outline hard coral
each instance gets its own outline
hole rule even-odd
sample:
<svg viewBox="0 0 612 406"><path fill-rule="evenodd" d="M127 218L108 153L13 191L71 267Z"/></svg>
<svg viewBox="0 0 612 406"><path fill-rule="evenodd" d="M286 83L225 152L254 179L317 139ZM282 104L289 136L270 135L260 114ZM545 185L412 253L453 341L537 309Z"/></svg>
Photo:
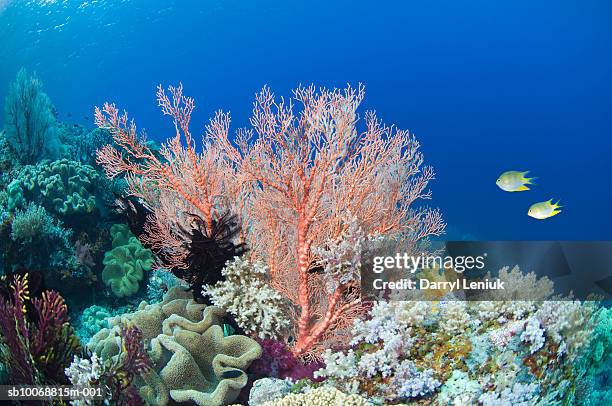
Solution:
<svg viewBox="0 0 612 406"><path fill-rule="evenodd" d="M282 398L261 404L264 406L328 406L332 405L353 406L370 406L371 404L367 399L355 394L348 395L334 388L328 387L321 387L304 394L290 394Z"/></svg>

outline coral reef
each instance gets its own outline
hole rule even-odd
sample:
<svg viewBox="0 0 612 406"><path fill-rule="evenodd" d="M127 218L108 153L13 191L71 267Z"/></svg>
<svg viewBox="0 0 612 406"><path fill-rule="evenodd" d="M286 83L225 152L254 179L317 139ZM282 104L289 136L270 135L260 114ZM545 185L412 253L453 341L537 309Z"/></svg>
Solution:
<svg viewBox="0 0 612 406"><path fill-rule="evenodd" d="M271 401L284 396L290 393L292 386L291 381L275 378L263 378L255 381L250 391L249 398L249 406L260 406L267 402Z"/></svg>
<svg viewBox="0 0 612 406"><path fill-rule="evenodd" d="M297 381L306 378L310 380L316 380L313 376L314 372L324 366L321 362L313 361L309 363L305 363L301 360L297 359L286 344L273 339L265 339L259 341L264 353L261 358L253 362L250 370L255 374L262 377L272 377L292 380Z"/></svg>
<svg viewBox="0 0 612 406"><path fill-rule="evenodd" d="M80 125L70 125L66 123L58 123L58 133L63 149L62 154L65 158L95 167L96 165L96 150L107 144L112 142L112 135L107 131L97 128L92 129L84 127Z"/></svg>
<svg viewBox="0 0 612 406"><path fill-rule="evenodd" d="M109 308L97 305L91 305L83 310L75 325L77 329L77 333L83 342L87 343L91 337L104 328L108 328L108 323L107 319L115 315L115 312L110 309Z"/></svg>
<svg viewBox="0 0 612 406"><path fill-rule="evenodd" d="M11 286L11 299L0 300L0 332L3 338L0 349L0 359L4 365L8 366L8 376L10 384L27 384L31 385L54 384L67 384L64 370L71 361L74 355L81 351L80 343L68 321L67 308L62 297L56 291L46 291L42 293L41 297L32 299L33 314L28 315L26 303L29 299L29 291L28 274L23 274L15 277Z"/></svg>
<svg viewBox="0 0 612 406"><path fill-rule="evenodd" d="M352 348L347 351L326 351L323 356L326 367L314 373L316 377L325 378L325 382L349 393L357 393L378 403L423 400L441 405L466 404L500 405L505 404L583 404L583 394L571 389L580 385L583 376L577 369L577 362L600 335L608 311L593 301L580 302L565 298L548 298L553 289L549 280L535 278L533 274L523 275L517 267L502 269L499 274L509 286L531 289L532 297L540 300L463 302L454 300L377 302L372 309L368 320L354 322Z"/></svg>
<svg viewBox="0 0 612 406"><path fill-rule="evenodd" d="M75 216L91 214L97 210L95 192L100 186L100 176L93 167L65 159L54 161L43 160L35 165L25 166L11 185L12 189L9 200L9 208L17 207L22 198L39 203L52 212L63 218L71 218Z"/></svg>
<svg viewBox="0 0 612 406"><path fill-rule="evenodd" d="M22 210L16 210L11 224L10 239L15 243L11 245L5 255L10 255L13 266L28 269L46 269L59 270L73 267L74 252L70 242L72 231L63 227L61 221L55 219L42 207L31 202Z"/></svg>
<svg viewBox="0 0 612 406"><path fill-rule="evenodd" d="M189 288L182 283L181 280L176 277L170 272L166 270L157 268L152 271L149 277L147 285L147 303L154 303L161 302L165 294L171 289L176 286L182 286L185 288Z"/></svg>
<svg viewBox="0 0 612 406"><path fill-rule="evenodd" d="M136 379L135 383L143 399L147 402L162 406L175 402L192 402L199 405L211 406L227 404L236 399L240 391L247 383L248 378L244 371L256 359L261 355L261 347L253 340L244 336L224 336L222 325L223 309L196 303L193 299L189 299L187 292L174 288L168 292L162 303L147 305L144 301L136 312L118 316L109 320L110 329L104 329L94 336L88 346L104 359L115 358L122 352L116 341L121 323L129 323L135 325L142 331L152 363L152 373Z"/></svg>
<svg viewBox="0 0 612 406"><path fill-rule="evenodd" d="M226 279L212 286L204 286L203 294L209 296L214 305L222 308L234 316L236 323L243 329L246 334L257 336L261 339L278 337L291 325L286 317L287 311L287 304L279 293L270 287L267 281L267 267L260 263L251 264L247 259L237 257L232 261L228 261L221 274Z"/></svg>
<svg viewBox="0 0 612 406"><path fill-rule="evenodd" d="M73 385L92 386L104 386L108 391L103 403L108 404L139 406L143 404L142 399L133 383L136 377L148 374L152 368L150 359L144 347L142 332L134 325L123 323L118 326L117 346L121 350L115 357L104 359L93 353L90 359L85 359L75 356L69 367L64 370L65 374ZM72 406L89 406L95 402L90 399L77 400L70 401Z"/></svg>
<svg viewBox="0 0 612 406"><path fill-rule="evenodd" d="M113 179L123 174L126 178L128 194L142 202L136 205L130 204L125 212L140 219L144 208L148 213L143 235L137 234L146 246L152 249L163 263L164 267L189 284L195 298L202 301L202 286L218 282L225 262L244 252L244 245L234 241L240 232L240 226L228 206L225 190L229 182L235 182L229 162L218 157L219 148L207 144L201 154L197 152L189 128L190 117L194 107L193 100L183 96L181 86L172 89L172 102L160 86L157 93L158 102L164 115L172 116L177 132L175 137L157 151L152 145L139 137L134 123L128 123L127 114L120 115L117 108L106 103L102 109L96 108L96 125L111 132L115 145L108 145L99 150L97 162L103 166L108 177Z"/></svg>
<svg viewBox="0 0 612 406"><path fill-rule="evenodd" d="M58 156L58 149L59 143L56 133L56 123L53 111L53 107L48 96L42 90L42 83L36 75L29 76L25 69L21 69L17 75L16 81L12 83L5 99L5 109L4 120L6 133L5 137L9 144L12 151L22 164L32 164L43 158L54 158Z"/></svg>
<svg viewBox="0 0 612 406"><path fill-rule="evenodd" d="M251 122L254 129L239 132L235 145L229 141L229 115L219 111L206 128L205 141L201 152L197 151L189 127L195 101L183 95L182 86L170 87L171 97L159 86L157 100L163 114L172 117L177 135L161 147L162 160L138 136L135 124L110 103L96 110L96 124L112 133L116 146L109 145L98 151L98 161L104 168L108 177L126 176L129 194L141 199L153 213L141 238L163 261L164 265L193 286L201 281L202 273L192 271L194 238L214 239L217 222L238 215L243 225L240 235L248 244L251 257L268 265L271 286L290 301L295 310L290 312L292 325L284 338L295 337L291 348L299 356L318 355L323 348L346 343L350 323L366 313L367 307L360 301L358 271L334 265L325 267L313 253L349 239L350 230L359 230L365 236L387 234L398 235L412 243L443 232L445 225L438 211L424 208L414 210L411 206L416 199L431 197L426 187L435 174L430 167L424 167L418 143L410 133L382 125L373 113L366 114L365 130L357 129L357 110L364 96L363 87L330 90L301 87L294 91L295 98L302 106L302 111L294 111L292 105L276 100L267 87L256 96ZM238 236L239 228L226 227L223 235ZM228 254L241 249L228 241ZM312 272L322 267L327 273ZM351 243L337 245L348 248ZM190 269L182 276L181 269Z"/></svg>
<svg viewBox="0 0 612 406"><path fill-rule="evenodd" d="M126 225L116 224L111 227L112 249L105 254L103 262L104 268L102 275L102 279L105 284L110 287L112 292L116 297L120 298L133 295L140 289L140 281L144 278L144 273L152 269L154 262L153 255L151 251L143 247L139 240L131 234L129 229Z"/></svg>
<svg viewBox="0 0 612 406"><path fill-rule="evenodd" d="M261 406L328 406L332 405L355 406L368 406L372 404L366 399L360 396L353 394L348 395L334 388L328 387L319 387L321 388L314 389L304 394L290 394L282 398L263 403Z"/></svg>

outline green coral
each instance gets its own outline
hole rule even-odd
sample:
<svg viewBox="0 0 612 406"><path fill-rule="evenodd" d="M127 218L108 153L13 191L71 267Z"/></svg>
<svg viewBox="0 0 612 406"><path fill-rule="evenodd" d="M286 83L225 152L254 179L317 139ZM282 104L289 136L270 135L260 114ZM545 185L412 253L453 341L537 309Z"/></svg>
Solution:
<svg viewBox="0 0 612 406"><path fill-rule="evenodd" d="M121 353L117 338L121 323L132 323L142 331L146 346L153 363L153 369L150 373L138 378L135 383L146 403L161 406L177 404L195 404L201 406L217 406L226 405L235 400L248 381L246 370L253 361L261 356L261 346L249 337L238 335L224 337L222 325L225 312L220 308L196 303L192 298L190 293L178 288L173 288L166 295L162 302L149 305L143 301L137 311L109 319L110 328L101 330L89 343L90 349L105 359L117 359Z"/></svg>
<svg viewBox="0 0 612 406"><path fill-rule="evenodd" d="M78 320L78 324L77 333L83 342L87 342L92 336L104 328L108 328L108 323L107 319L114 315L111 311L105 307L97 305L93 305L84 309Z"/></svg>
<svg viewBox="0 0 612 406"><path fill-rule="evenodd" d="M24 207L26 203L24 196L24 192L18 179L16 179L9 183L6 189L7 197L7 207L9 211L14 211L19 208Z"/></svg>
<svg viewBox="0 0 612 406"><path fill-rule="evenodd" d="M154 262L153 254L150 250L143 247L139 240L131 233L126 225L116 224L111 227L112 245L112 249L105 253L103 263L105 267L102 273L102 279L106 286L110 287L114 295L120 298L130 296L136 293L139 289L139 284L143 277L145 271L151 270Z"/></svg>
<svg viewBox="0 0 612 406"><path fill-rule="evenodd" d="M21 172L8 186L9 200L8 209L12 210L23 205L26 200L35 201L54 213L66 217L74 215L88 214L96 211L96 197L95 193L98 183L102 180L99 174L92 166L65 159L54 161L43 161L36 165L27 165Z"/></svg>

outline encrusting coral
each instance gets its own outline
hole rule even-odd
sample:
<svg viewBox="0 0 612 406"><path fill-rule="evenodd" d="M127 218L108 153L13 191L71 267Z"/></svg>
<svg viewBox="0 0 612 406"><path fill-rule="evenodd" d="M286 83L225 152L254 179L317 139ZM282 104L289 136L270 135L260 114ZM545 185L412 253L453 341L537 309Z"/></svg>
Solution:
<svg viewBox="0 0 612 406"><path fill-rule="evenodd" d="M245 371L252 361L260 357L262 349L257 342L245 336L223 336L222 319L225 313L221 308L196 303L188 293L178 288L173 288L167 294L162 302L148 305L143 301L136 312L118 316L109 320L110 329L103 329L90 340L89 347L104 359L119 357L121 350L116 339L119 333L119 326L125 323L133 324L141 330L152 362L152 372L136 379L135 383L142 398L151 404L163 406L179 402L191 402L201 406L220 406L233 402L243 387L247 385L248 378Z"/></svg>
<svg viewBox="0 0 612 406"><path fill-rule="evenodd" d="M334 388L324 386L312 390L304 394L290 394L282 398L263 403L261 406L337 406L371 406L371 404L367 399L355 394L346 394Z"/></svg>
<svg viewBox="0 0 612 406"><path fill-rule="evenodd" d="M103 260L104 268L102 274L102 279L105 284L110 287L114 295L120 298L132 295L139 291L140 283L144 276L144 273L152 269L154 262L153 254L150 250L143 247L141 243L136 237L132 235L129 229L126 225L116 224L111 227L112 247L110 251L106 252Z"/></svg>

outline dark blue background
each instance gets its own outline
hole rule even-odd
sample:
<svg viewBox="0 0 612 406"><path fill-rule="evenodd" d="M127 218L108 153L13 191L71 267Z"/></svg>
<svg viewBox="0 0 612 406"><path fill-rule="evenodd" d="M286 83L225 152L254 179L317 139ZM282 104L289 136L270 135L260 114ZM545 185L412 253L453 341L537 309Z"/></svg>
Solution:
<svg viewBox="0 0 612 406"><path fill-rule="evenodd" d="M375 108L384 122L413 130L422 143L427 162L437 169L432 205L441 207L449 224L450 238L509 239L612 239L612 199L610 154L612 150L612 46L611 35L612 2L607 0L405 1L197 1L137 0L72 3L46 1L0 0L0 68L0 96L21 66L36 70L63 118L69 113L80 122L91 121L93 106L110 99L128 110L154 139L164 139L171 134L169 123L161 118L154 101L155 85L182 82L198 104L193 131L199 133L214 110L220 108L232 111L235 126L247 125L253 94L267 82L278 94L286 94L299 83L332 86L365 83L367 92L364 108ZM532 171L540 184L530 192L506 194L494 185L499 173L511 169ZM561 214L545 221L535 221L525 214L530 203L558 197L566 207Z"/></svg>

